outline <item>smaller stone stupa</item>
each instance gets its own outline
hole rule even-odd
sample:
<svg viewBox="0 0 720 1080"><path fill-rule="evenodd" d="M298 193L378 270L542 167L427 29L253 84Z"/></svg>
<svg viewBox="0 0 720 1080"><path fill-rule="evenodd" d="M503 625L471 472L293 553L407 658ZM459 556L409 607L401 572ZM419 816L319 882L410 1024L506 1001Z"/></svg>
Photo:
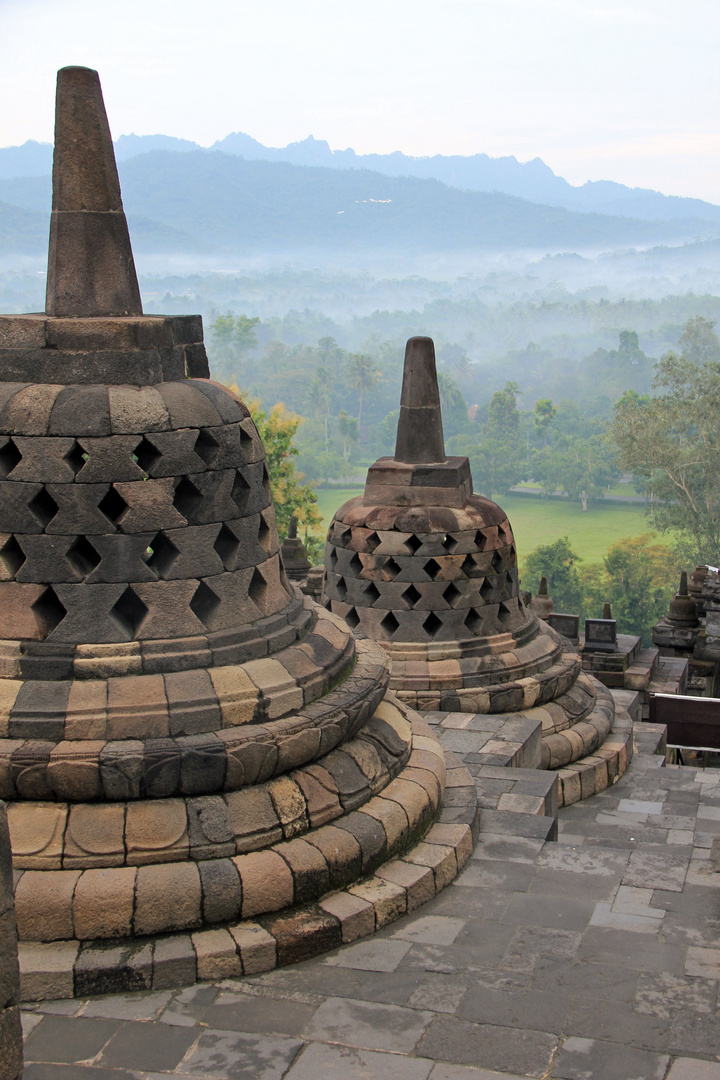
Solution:
<svg viewBox="0 0 720 1080"><path fill-rule="evenodd" d="M688 658L687 692L692 696L717 696L720 674L720 649L713 647L712 635L708 641L706 604L709 605L711 630L713 619L713 599L709 587L712 582L712 575L707 566L695 568L689 582L687 572L682 572L678 591L670 602L667 614L656 623L652 631L652 641L663 657ZM707 582L707 595L702 594Z"/></svg>
<svg viewBox="0 0 720 1080"><path fill-rule="evenodd" d="M328 534L325 563L325 603L358 631L380 643L392 659L391 686L401 700L419 710L493 714L541 721L543 737L538 765L562 770L561 799L567 803L586 796L624 770L632 746L626 733L614 739L615 709L611 694L584 672L576 648L524 605L520 594L515 543L510 523L501 506L473 492L469 458L446 455L433 341L418 336L407 342L395 454L378 460L369 468L364 493L344 504L335 515Z"/></svg>
<svg viewBox="0 0 720 1080"><path fill-rule="evenodd" d="M546 576L542 576L540 582L537 595L531 599L529 607L539 618L546 620L548 615L552 613L554 609L553 598L549 594Z"/></svg>
<svg viewBox="0 0 720 1080"><path fill-rule="evenodd" d="M311 568L311 564L304 544L297 536L297 517L293 514L290 519L287 536L281 546L281 553L287 577L292 581L303 582L306 578Z"/></svg>

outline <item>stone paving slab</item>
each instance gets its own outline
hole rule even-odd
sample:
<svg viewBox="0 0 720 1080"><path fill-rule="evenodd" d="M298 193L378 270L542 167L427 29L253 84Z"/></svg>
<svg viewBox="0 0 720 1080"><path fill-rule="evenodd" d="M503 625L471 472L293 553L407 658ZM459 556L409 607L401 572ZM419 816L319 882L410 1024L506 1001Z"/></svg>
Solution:
<svg viewBox="0 0 720 1080"><path fill-rule="evenodd" d="M518 833L496 831L500 811L492 811L464 871L438 897L368 938L299 964L243 979L231 978L180 990L47 1002L25 1010L26 1080L247 1080L340 1080L515 1080L534 1076L570 1080L720 1080L720 1024L718 992L720 977L720 872L710 858L714 834L706 832L707 810L720 804L719 774L663 766L653 751L657 733L640 733L651 753L636 753L628 771L615 785L586 802L560 809L558 843L525 833L526 814L518 813ZM684 817L691 842L680 845L672 841L676 817Z"/></svg>

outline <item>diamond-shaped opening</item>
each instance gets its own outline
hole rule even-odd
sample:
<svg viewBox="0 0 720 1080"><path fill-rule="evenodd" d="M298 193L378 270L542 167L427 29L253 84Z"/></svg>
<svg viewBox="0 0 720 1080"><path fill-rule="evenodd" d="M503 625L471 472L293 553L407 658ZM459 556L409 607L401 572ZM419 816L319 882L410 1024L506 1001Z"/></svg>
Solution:
<svg viewBox="0 0 720 1080"><path fill-rule="evenodd" d="M449 555L455 551L458 545L458 540L450 534L446 534L443 539L442 546Z"/></svg>
<svg viewBox="0 0 720 1080"><path fill-rule="evenodd" d="M58 512L58 505L44 486L31 501L28 505L29 510L42 526L44 528L48 525Z"/></svg>
<svg viewBox="0 0 720 1080"><path fill-rule="evenodd" d="M411 583L401 594L403 599L412 607L422 598L422 593Z"/></svg>
<svg viewBox="0 0 720 1080"><path fill-rule="evenodd" d="M355 552L349 563L348 569L351 571L354 576L359 576L363 569L363 564L357 552Z"/></svg>
<svg viewBox="0 0 720 1080"><path fill-rule="evenodd" d="M120 493L113 486L112 485L106 494L98 505L98 509L116 526L129 506Z"/></svg>
<svg viewBox="0 0 720 1080"><path fill-rule="evenodd" d="M240 427L240 446L242 451L247 454L252 448L253 441L251 436L244 428Z"/></svg>
<svg viewBox="0 0 720 1080"><path fill-rule="evenodd" d="M202 500L202 495L196 486L190 481L188 477L182 477L175 488L173 503L174 508L187 520L189 521L195 509Z"/></svg>
<svg viewBox="0 0 720 1080"><path fill-rule="evenodd" d="M364 596L370 606L379 599L381 594L374 582L370 582L364 591Z"/></svg>
<svg viewBox="0 0 720 1080"><path fill-rule="evenodd" d="M475 635L479 634L482 628L482 618L475 608L471 608L468 613L464 621L465 626L471 634Z"/></svg>
<svg viewBox="0 0 720 1080"><path fill-rule="evenodd" d="M498 525L498 537L501 543L506 543L507 539L507 532L504 527Z"/></svg>
<svg viewBox="0 0 720 1080"><path fill-rule="evenodd" d="M26 560L26 557L15 537L10 535L0 550L0 557L10 577L14 577Z"/></svg>
<svg viewBox="0 0 720 1080"><path fill-rule="evenodd" d="M399 622L391 610L387 613L380 623L380 626L387 635L388 637L392 637L399 627Z"/></svg>
<svg viewBox="0 0 720 1080"><path fill-rule="evenodd" d="M292 591L289 580L287 576L281 554L278 554L280 573L280 581L282 586L287 593L292 593Z"/></svg>
<svg viewBox="0 0 720 1080"><path fill-rule="evenodd" d="M198 587L193 595L189 606L195 615L208 629L212 629L214 617L221 603L220 599L204 581L200 581Z"/></svg>
<svg viewBox="0 0 720 1080"><path fill-rule="evenodd" d="M372 532L367 536L366 540L366 544L368 551L372 553L379 545L381 541L376 532Z"/></svg>
<svg viewBox="0 0 720 1080"><path fill-rule="evenodd" d="M427 573L431 580L435 581L442 568L440 564L434 559L430 559L423 567L424 571Z"/></svg>
<svg viewBox="0 0 720 1080"><path fill-rule="evenodd" d="M475 544L479 552L480 551L484 551L487 544L488 539L486 535L482 530L477 530L475 537Z"/></svg>
<svg viewBox="0 0 720 1080"><path fill-rule="evenodd" d="M337 541L341 546L347 546L348 543L352 536L352 529L348 527L341 531Z"/></svg>
<svg viewBox="0 0 720 1080"><path fill-rule="evenodd" d="M430 613L423 623L423 628L431 638L435 638L443 626L442 620L433 612Z"/></svg>
<svg viewBox="0 0 720 1080"><path fill-rule="evenodd" d="M487 603L492 595L494 590L494 587L490 581L486 578L485 578L479 590L481 598Z"/></svg>
<svg viewBox="0 0 720 1080"><path fill-rule="evenodd" d="M479 576L480 572L476 561L469 553L465 558L461 566L461 570L467 577L472 578Z"/></svg>
<svg viewBox="0 0 720 1080"><path fill-rule="evenodd" d="M202 428L199 432L193 448L195 452L208 467L211 467L217 459L220 452L220 445L207 428Z"/></svg>
<svg viewBox="0 0 720 1080"><path fill-rule="evenodd" d="M351 629L355 629L359 624L360 620L355 607L351 607L345 616L345 621Z"/></svg>
<svg viewBox="0 0 720 1080"><path fill-rule="evenodd" d="M45 637L52 633L64 618L67 613L66 609L57 596L53 588L49 586L31 606L36 621L41 634Z"/></svg>
<svg viewBox="0 0 720 1080"><path fill-rule="evenodd" d="M265 579L258 569L255 568L248 590L248 594L250 598L263 613L265 609L268 588Z"/></svg>
<svg viewBox="0 0 720 1080"><path fill-rule="evenodd" d="M518 595L517 601L517 605L519 610L522 612L524 608L523 599L519 596Z"/></svg>
<svg viewBox="0 0 720 1080"><path fill-rule="evenodd" d="M412 554L415 554L422 546L423 541L415 534L411 534L405 542L406 546Z"/></svg>
<svg viewBox="0 0 720 1080"><path fill-rule="evenodd" d="M149 473L152 468L162 455L155 445L150 442L144 435L141 440L135 448L132 454L133 459L144 472Z"/></svg>
<svg viewBox="0 0 720 1080"><path fill-rule="evenodd" d="M268 500L271 500L271 486L269 472L266 464L264 461L263 466L263 477L262 482L264 490Z"/></svg>
<svg viewBox="0 0 720 1080"><path fill-rule="evenodd" d="M229 529L227 525L223 524L220 529L214 544L214 549L222 561L224 568L229 571L235 569L235 561L240 542L233 532Z"/></svg>
<svg viewBox="0 0 720 1080"><path fill-rule="evenodd" d="M64 459L72 470L76 477L88 459L89 455L78 441L74 440L73 444L68 452L64 455Z"/></svg>
<svg viewBox="0 0 720 1080"><path fill-rule="evenodd" d="M503 569L504 565L504 561L499 551L495 550L492 557L491 562L491 566L493 570L497 573Z"/></svg>
<svg viewBox="0 0 720 1080"><path fill-rule="evenodd" d="M513 543L509 550L509 554L508 561L511 566L515 566L517 562L517 558L515 545Z"/></svg>
<svg viewBox="0 0 720 1080"><path fill-rule="evenodd" d="M22 455L13 440L9 437L0 450L0 475L7 477L22 459Z"/></svg>
<svg viewBox="0 0 720 1080"><path fill-rule="evenodd" d="M345 601L347 594L347 586L343 577L340 577L335 584L335 590L340 600Z"/></svg>
<svg viewBox="0 0 720 1080"><path fill-rule="evenodd" d="M249 484L241 472L238 470L235 475L231 492L231 498L235 503L241 515L246 514L251 489Z"/></svg>
<svg viewBox="0 0 720 1080"><path fill-rule="evenodd" d="M333 571L337 565L338 561L338 556L336 551L334 547L330 548L329 559L330 567Z"/></svg>
<svg viewBox="0 0 720 1080"><path fill-rule="evenodd" d="M271 542L271 536L270 529L262 515L260 515L258 531L258 542L264 551L269 554Z"/></svg>
<svg viewBox="0 0 720 1080"><path fill-rule="evenodd" d="M510 610L505 603L501 602L499 605L497 618L501 625L508 625L512 617Z"/></svg>
<svg viewBox="0 0 720 1080"><path fill-rule="evenodd" d="M165 533L161 531L153 539L148 549L149 555L146 561L149 566L162 578L165 578L181 553Z"/></svg>
<svg viewBox="0 0 720 1080"><path fill-rule="evenodd" d="M90 541L84 536L78 536L67 552L67 559L76 571L83 576L87 576L100 564L101 557Z"/></svg>
<svg viewBox="0 0 720 1080"><path fill-rule="evenodd" d="M389 581L392 580L400 573L402 568L393 557L389 557L384 565L383 570Z"/></svg>
<svg viewBox="0 0 720 1080"><path fill-rule="evenodd" d="M462 595L461 591L451 582L444 590L442 594L444 600L452 607Z"/></svg>
<svg viewBox="0 0 720 1080"><path fill-rule="evenodd" d="M132 588L128 586L110 611L110 614L130 638L135 638L148 612L148 608Z"/></svg>

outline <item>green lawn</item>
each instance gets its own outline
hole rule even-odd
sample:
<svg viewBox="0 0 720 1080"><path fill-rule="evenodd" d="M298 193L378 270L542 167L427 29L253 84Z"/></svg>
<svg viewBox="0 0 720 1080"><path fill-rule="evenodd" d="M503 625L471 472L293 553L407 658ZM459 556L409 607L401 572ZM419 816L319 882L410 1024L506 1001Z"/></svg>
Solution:
<svg viewBox="0 0 720 1080"><path fill-rule="evenodd" d="M335 487L317 489L318 506L319 510L323 517L325 530L327 528L336 510L344 503L348 500L362 493L363 486L345 488Z"/></svg>
<svg viewBox="0 0 720 1080"><path fill-rule="evenodd" d="M642 506L613 504L582 511L580 504L557 500L548 501L540 499L510 495L501 499L501 504L507 513L514 531L520 560L537 546L550 543L567 535L574 549L587 564L599 563L610 546L620 539L651 531L651 526ZM344 502L362 492L362 487L348 488L325 488L318 491L318 505L327 527L336 509Z"/></svg>

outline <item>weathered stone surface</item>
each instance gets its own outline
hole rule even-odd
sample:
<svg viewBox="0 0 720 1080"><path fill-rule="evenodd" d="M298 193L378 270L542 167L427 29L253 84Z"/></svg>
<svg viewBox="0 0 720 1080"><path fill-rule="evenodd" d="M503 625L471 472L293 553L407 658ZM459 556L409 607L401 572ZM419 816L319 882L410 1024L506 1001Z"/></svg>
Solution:
<svg viewBox="0 0 720 1080"><path fill-rule="evenodd" d="M58 73L56 109L54 176L46 309L48 314L62 316L143 314L127 227L123 211L112 143L97 72L84 68L66 68Z"/></svg>

